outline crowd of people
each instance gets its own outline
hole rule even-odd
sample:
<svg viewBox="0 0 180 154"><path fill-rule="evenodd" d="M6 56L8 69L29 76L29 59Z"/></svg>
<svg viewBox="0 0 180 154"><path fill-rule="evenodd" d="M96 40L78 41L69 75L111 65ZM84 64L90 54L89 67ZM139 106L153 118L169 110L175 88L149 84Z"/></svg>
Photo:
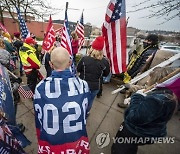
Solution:
<svg viewBox="0 0 180 154"><path fill-rule="evenodd" d="M110 76L110 61L103 55L104 41L104 37L100 36L95 39L88 50L87 54L77 61L76 56L79 48L78 43L78 37L75 31L71 33L72 55L64 48L60 44L61 39L57 37L54 46L48 51L44 55L46 75L44 79L39 70L41 66L41 58L37 54L38 47L34 35L32 35L23 40L19 32L14 32L14 38L12 38L0 28L0 63L11 71L19 66L19 77L26 75L27 84L34 94L33 105L34 103L35 118L39 150L38 153L46 153L50 152L55 153L89 153L90 149L86 127L86 121L90 113L95 97L100 98L103 94L103 77ZM143 43L142 49L132 51L131 57L127 67L127 71L120 74L120 78L127 87L127 90L129 98L124 115L124 121L117 132L116 137L134 137L141 138L163 137L167 134L166 125L178 107L180 100L180 85L179 76L174 87L168 88L164 87L158 88L147 94L135 92L138 90L146 88L154 84L174 71L174 69L168 68L158 68L154 70L146 86L128 85L129 81L139 74L149 69L150 66L158 49L158 35L151 34L146 37ZM114 143L111 150L112 154L137 154L138 146L143 144L122 144ZM73 74L70 67L73 62L76 68L76 74ZM153 142L148 142L144 144L153 144ZM14 62L11 65L10 61ZM120 103L119 107L123 106ZM43 148L48 147L47 150Z"/></svg>

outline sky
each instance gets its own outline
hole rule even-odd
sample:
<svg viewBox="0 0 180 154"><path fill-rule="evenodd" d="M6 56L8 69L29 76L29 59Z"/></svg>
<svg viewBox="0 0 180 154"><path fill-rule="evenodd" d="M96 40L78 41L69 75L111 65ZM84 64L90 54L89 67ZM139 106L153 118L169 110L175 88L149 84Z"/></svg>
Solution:
<svg viewBox="0 0 180 154"><path fill-rule="evenodd" d="M49 0L50 5L53 7L61 9L63 9L57 13L58 14L52 16L53 20L57 19L64 20L64 14L65 6L66 2L69 2L68 11L68 17L69 21L77 22L80 18L83 8L84 10L84 23L88 22L92 25L96 26L100 28L102 25L104 20L107 7L108 4L110 0ZM180 28L179 24L180 22L180 18L178 17L170 21L163 24L159 24L165 20L162 18L157 19L156 17L150 19L145 17L146 16L153 11L152 9L148 10L144 10L136 12L129 12L134 10L138 7L132 7L134 6L145 0L126 0L126 18L129 17L128 23L128 27L132 27L137 28L143 30L158 30L173 31L180 32ZM150 0L152 1L156 1L157 3L157 0Z"/></svg>

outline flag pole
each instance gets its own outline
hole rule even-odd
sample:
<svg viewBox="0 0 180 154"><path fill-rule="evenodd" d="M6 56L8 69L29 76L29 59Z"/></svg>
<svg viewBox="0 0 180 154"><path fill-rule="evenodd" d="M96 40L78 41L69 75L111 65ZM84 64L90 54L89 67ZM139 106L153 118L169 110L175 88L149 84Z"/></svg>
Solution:
<svg viewBox="0 0 180 154"><path fill-rule="evenodd" d="M68 6L69 2L66 2L66 10L65 11L69 10L68 9Z"/></svg>
<svg viewBox="0 0 180 154"><path fill-rule="evenodd" d="M177 54L173 56L169 59L157 65L143 73L138 76L137 76L131 80L130 79L130 84L133 84L140 80L148 75L149 75L149 73L153 71L154 68L160 67L164 67L171 63L180 58L180 53ZM125 88L124 84L123 86L122 84L121 87L111 92L111 94L115 94L119 92Z"/></svg>
<svg viewBox="0 0 180 154"><path fill-rule="evenodd" d="M143 91L144 92L146 93L152 91L155 87L156 85L164 82L169 79L173 77L179 73L180 73L180 68L175 69L174 71L163 78L158 82L152 85Z"/></svg>

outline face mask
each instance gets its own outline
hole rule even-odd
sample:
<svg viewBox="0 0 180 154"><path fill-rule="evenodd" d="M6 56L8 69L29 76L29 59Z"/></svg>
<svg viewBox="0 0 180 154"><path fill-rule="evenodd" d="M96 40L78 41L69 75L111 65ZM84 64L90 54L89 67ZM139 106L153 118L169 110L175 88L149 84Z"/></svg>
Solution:
<svg viewBox="0 0 180 154"><path fill-rule="evenodd" d="M149 45L150 47L150 44L146 42L143 42L143 45L144 49L148 47Z"/></svg>

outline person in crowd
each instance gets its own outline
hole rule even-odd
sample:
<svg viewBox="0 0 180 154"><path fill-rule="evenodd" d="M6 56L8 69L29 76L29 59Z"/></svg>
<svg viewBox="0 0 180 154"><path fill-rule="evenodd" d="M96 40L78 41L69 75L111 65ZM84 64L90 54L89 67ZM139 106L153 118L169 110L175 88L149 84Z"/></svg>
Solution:
<svg viewBox="0 0 180 154"><path fill-rule="evenodd" d="M154 34L149 34L145 39L143 43L143 50L137 51L138 50L134 50L130 58L130 61L127 67L127 71L126 72L121 74L121 77L124 83L127 83L139 73L141 73L147 70L150 66L158 49L158 36Z"/></svg>
<svg viewBox="0 0 180 154"><path fill-rule="evenodd" d="M5 48L11 55L11 60L12 58L11 62L12 66L11 64L11 71L13 71L16 67L17 53L17 52L14 46L13 46L11 37L9 33L8 32L4 32L3 34L4 38Z"/></svg>
<svg viewBox="0 0 180 154"><path fill-rule="evenodd" d="M15 49L12 44L11 37L9 34L10 33L5 32L7 33L4 32L3 34L4 38L5 47L8 52L12 54L15 53Z"/></svg>
<svg viewBox="0 0 180 154"><path fill-rule="evenodd" d="M13 46L15 47L18 54L18 57L19 55L20 46L21 48L23 45L23 40L22 42L20 32L15 32L14 35ZM23 76L23 73L22 62L20 58L20 56L19 58L19 62L20 76Z"/></svg>
<svg viewBox="0 0 180 154"><path fill-rule="evenodd" d="M105 66L106 67L106 71L103 72L103 74L100 79L100 83L99 92L97 94L97 98L100 98L102 96L103 86L103 82L104 72L106 77L107 77L107 76L106 72L110 72L110 66L109 61L104 55L101 61Z"/></svg>
<svg viewBox="0 0 180 154"><path fill-rule="evenodd" d="M117 142L113 143L111 150L111 154L119 154L120 151L121 153L122 154L136 154L138 149L138 145L152 144L156 141L153 140L159 138L161 139L167 135L167 132L166 127L167 123L171 118L174 112L176 111L178 104L180 104L180 77L177 78L171 82L171 85L158 87L154 91L150 92L147 94L141 93L143 92L133 94L131 97L130 104L128 108L126 110L124 114L124 121L121 125L116 135L117 138L121 136L121 139L130 138L131 142L129 143L125 142L120 144ZM140 137L141 141L139 142Z"/></svg>
<svg viewBox="0 0 180 154"><path fill-rule="evenodd" d="M168 67L156 67L158 68L153 68L155 69L151 72L150 73L145 84L143 85L139 84L135 85L136 84L130 84L128 83L124 85L125 87L125 97L127 98L131 96L131 95L139 90L144 89L146 89L153 85L157 83L162 79L174 71L174 68ZM127 108L129 103L127 102L131 99L125 99L125 101L124 102L120 102L118 103L118 107L123 108Z"/></svg>
<svg viewBox="0 0 180 154"><path fill-rule="evenodd" d="M78 53L78 49L79 45L78 36L76 32L74 30L71 34L72 38L71 42L72 46L73 59L75 64L76 64L76 54Z"/></svg>
<svg viewBox="0 0 180 154"><path fill-rule="evenodd" d="M40 61L38 60L35 51L36 53L36 49L34 47L35 43L36 43L34 39L30 37L28 37L27 39L26 37L24 44L23 42L23 46L20 49L19 53L23 66L25 74L26 72L27 79L27 83L29 87L32 91L34 94L35 87L38 81L38 76L39 72L38 70L40 67Z"/></svg>
<svg viewBox="0 0 180 154"><path fill-rule="evenodd" d="M51 60L50 55L52 51L55 47L54 45L52 48L51 46L51 49L47 52L45 54L45 62L44 66L45 64L46 73L46 77L49 77L51 75L52 69L50 65L50 58Z"/></svg>
<svg viewBox="0 0 180 154"><path fill-rule="evenodd" d="M11 55L10 54L5 48L5 44L3 39L1 37L0 39L0 63L6 67L7 68L9 68L10 64Z"/></svg>
<svg viewBox="0 0 180 154"><path fill-rule="evenodd" d="M0 26L0 38L3 39L4 38L3 34L4 32L2 28Z"/></svg>
<svg viewBox="0 0 180 154"><path fill-rule="evenodd" d="M91 94L91 103L88 109L89 112L92 106L93 102L93 101L95 97L99 91L100 87L100 79L104 73L104 76L107 76L109 73L109 69L107 68L106 67L102 61L103 56L103 52L102 52L104 45L104 37L100 36L94 40L90 49L88 52L88 56L86 56L82 57L77 66L77 72L81 73L80 74L79 77L87 82L90 88Z"/></svg>
<svg viewBox="0 0 180 154"><path fill-rule="evenodd" d="M48 152L42 149L43 153L68 153L69 150L73 153L84 153L89 154L89 144L86 129L86 110L89 103L90 96L90 92L87 83L78 77L73 76L69 68L71 64L70 56L68 52L64 47L58 47L51 51L51 66L53 69L51 76L41 81L36 87L34 98L34 102L35 116L37 134L39 149L41 149L41 147L48 146ZM38 152L41 153L41 150Z"/></svg>
<svg viewBox="0 0 180 154"><path fill-rule="evenodd" d="M30 37L32 37L33 38L35 42L34 47L36 50L36 52L35 52L38 59L39 61L40 59L40 52L38 48L38 43L36 41L36 36L32 33L30 33Z"/></svg>
<svg viewBox="0 0 180 154"><path fill-rule="evenodd" d="M56 37L56 41L54 43L55 48L56 47L60 47L61 45L61 40L60 36L57 35Z"/></svg>

